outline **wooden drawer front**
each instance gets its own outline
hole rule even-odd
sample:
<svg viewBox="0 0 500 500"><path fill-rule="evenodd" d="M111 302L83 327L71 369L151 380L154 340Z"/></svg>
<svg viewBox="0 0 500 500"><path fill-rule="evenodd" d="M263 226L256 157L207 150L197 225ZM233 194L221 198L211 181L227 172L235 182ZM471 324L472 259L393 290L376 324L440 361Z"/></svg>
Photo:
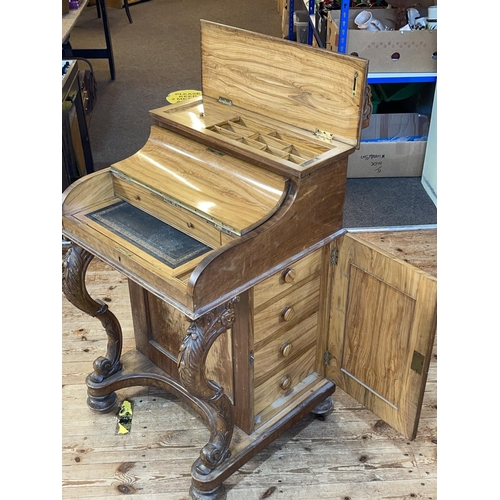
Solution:
<svg viewBox="0 0 500 500"><path fill-rule="evenodd" d="M274 375L266 379L264 383L254 388L254 411L256 415L280 397L288 394L290 390L310 374L314 372L316 353L315 347L312 347L301 356L291 363L280 370Z"/></svg>
<svg viewBox="0 0 500 500"><path fill-rule="evenodd" d="M278 295L297 286L303 280L316 273L319 273L321 260L321 250L318 250L282 270L254 287L254 308L258 309L260 306L264 307L267 302Z"/></svg>
<svg viewBox="0 0 500 500"><path fill-rule="evenodd" d="M204 243L213 248L217 248L221 246L221 234L219 230L208 222L186 210L181 207L175 207L164 201L161 197L139 185L129 183L117 177L113 177L114 187L116 195L133 205L156 217L166 223Z"/></svg>
<svg viewBox="0 0 500 500"><path fill-rule="evenodd" d="M260 348L254 351L254 380L256 386L261 385L268 377L270 372L280 368L289 364L304 351L316 345L316 340L318 313L315 312L291 329L276 335L271 341Z"/></svg>
<svg viewBox="0 0 500 500"><path fill-rule="evenodd" d="M254 319L254 339L255 349L260 348L259 343L270 336L279 329L289 329L289 327L298 323L305 316L303 315L312 309L318 310L319 302L320 276L306 283L302 286L272 303L266 308L255 314Z"/></svg>

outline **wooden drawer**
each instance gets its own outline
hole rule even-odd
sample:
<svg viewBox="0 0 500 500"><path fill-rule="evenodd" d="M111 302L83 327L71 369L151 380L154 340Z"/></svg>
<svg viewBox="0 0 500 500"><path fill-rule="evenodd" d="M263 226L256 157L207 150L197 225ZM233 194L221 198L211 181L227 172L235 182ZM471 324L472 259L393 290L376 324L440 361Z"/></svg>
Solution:
<svg viewBox="0 0 500 500"><path fill-rule="evenodd" d="M137 184L130 183L123 180L118 177L114 176L113 179L114 188L116 195L133 205L138 207L166 223L204 243L213 248L217 248L221 246L221 231L196 215L179 206L175 207L166 202L158 195Z"/></svg>
<svg viewBox="0 0 500 500"><path fill-rule="evenodd" d="M278 295L295 287L303 280L314 274L319 274L321 261L321 249L314 252L282 270L254 287L254 305L255 309L266 307L266 303Z"/></svg>
<svg viewBox="0 0 500 500"><path fill-rule="evenodd" d="M255 385L260 385L264 382L271 372L277 370L281 365L286 365L293 361L298 354L316 344L318 313L315 312L291 329L278 334L269 342L260 348L254 351L254 381Z"/></svg>
<svg viewBox="0 0 500 500"><path fill-rule="evenodd" d="M280 397L288 394L291 390L295 386L314 371L316 355L316 350L314 346L287 366L284 367L274 375L266 379L264 383L254 388L254 411L256 415Z"/></svg>
<svg viewBox="0 0 500 500"><path fill-rule="evenodd" d="M279 329L287 330L302 320L305 314L313 309L317 310L319 306L319 300L320 276L294 289L289 293L272 303L267 307L256 313L254 317L254 339L255 349L260 348L259 343L270 336Z"/></svg>

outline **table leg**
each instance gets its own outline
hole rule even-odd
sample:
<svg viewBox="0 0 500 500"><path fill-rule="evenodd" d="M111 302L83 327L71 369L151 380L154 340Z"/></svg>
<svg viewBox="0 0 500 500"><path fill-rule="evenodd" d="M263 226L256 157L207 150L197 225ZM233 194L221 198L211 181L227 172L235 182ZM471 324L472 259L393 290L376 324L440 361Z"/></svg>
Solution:
<svg viewBox="0 0 500 500"><path fill-rule="evenodd" d="M107 13L105 2L105 0L97 0L101 13L106 44L106 48L102 49L73 49L68 39L63 42L62 49L62 59L69 60L76 57L91 59L95 58L96 59L103 58L108 59L111 78L111 80L115 80L115 68L113 51L111 37L109 29Z"/></svg>
<svg viewBox="0 0 500 500"><path fill-rule="evenodd" d="M206 483L202 480L226 460L230 456L229 448L234 428L231 402L220 385L205 377L205 362L210 348L219 335L230 329L235 320L234 303L240 300L236 297L206 314L192 323L181 346L178 357L178 368L181 381L190 394L210 405L215 411L215 419L210 422L211 435L210 440L201 451L200 456L193 465L193 477L189 498L197 500L217 500L225 498L224 486L222 480Z"/></svg>
<svg viewBox="0 0 500 500"><path fill-rule="evenodd" d="M114 80L115 78L115 71L114 58L111 39L108 22L105 0L97 0L100 4L101 15L102 15L104 31L106 44L106 48L108 52L108 57L111 79Z"/></svg>
<svg viewBox="0 0 500 500"><path fill-rule="evenodd" d="M106 356L101 356L94 361L94 371L86 378L92 382L99 383L121 370L122 366L120 360L122 348L122 333L120 325L115 316L108 310L108 306L104 303L91 298L86 288L85 277L88 266L94 256L79 246L72 243L63 261L62 288L67 299L76 307L87 314L100 320L107 334L108 339ZM89 394L87 404L91 409L102 412L110 411L117 400L117 395L113 392L102 396L95 397Z"/></svg>

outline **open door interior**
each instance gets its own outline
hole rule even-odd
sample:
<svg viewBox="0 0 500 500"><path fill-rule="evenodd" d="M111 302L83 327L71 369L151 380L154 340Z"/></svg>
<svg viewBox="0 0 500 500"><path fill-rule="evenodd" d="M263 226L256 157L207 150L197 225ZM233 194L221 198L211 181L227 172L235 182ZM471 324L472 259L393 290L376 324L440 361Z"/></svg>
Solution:
<svg viewBox="0 0 500 500"><path fill-rule="evenodd" d="M327 367L327 377L332 380L342 389L409 439L416 436L436 327L437 279L404 261L396 259L370 243L351 233L346 233L332 242L338 261L334 267L328 348L330 353L330 363Z"/></svg>

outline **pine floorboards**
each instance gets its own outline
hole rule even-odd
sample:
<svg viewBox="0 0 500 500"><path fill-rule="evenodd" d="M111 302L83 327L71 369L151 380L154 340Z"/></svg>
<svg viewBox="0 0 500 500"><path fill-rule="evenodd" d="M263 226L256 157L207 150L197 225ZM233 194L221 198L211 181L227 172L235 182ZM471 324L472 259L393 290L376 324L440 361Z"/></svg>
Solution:
<svg viewBox="0 0 500 500"><path fill-rule="evenodd" d="M200 417L175 397L159 389L139 387L118 391L119 402L128 397L133 403L134 411L131 432L126 435L116 434L116 414L95 414L86 407L85 377L92 369L93 360L106 351L106 337L99 321L78 311L63 296L62 343L63 402L62 455L62 499L107 500L124 495L132 495L137 500L188 500L191 466L208 437L208 431ZM297 500L335 499L342 500L422 499L435 500L437 495L437 349L435 345L431 363L417 439L408 441L341 390L334 393L335 409L324 421L308 416L294 426L225 481L228 500L292 499ZM121 323L124 339L124 351L134 347L132 322L129 307L127 279L97 258L90 263L87 275L87 287L91 296L105 301ZM427 265L435 272L435 235L422 245ZM395 245L397 255L411 261L412 257L401 252ZM381 237L374 234L369 236L374 241Z"/></svg>

